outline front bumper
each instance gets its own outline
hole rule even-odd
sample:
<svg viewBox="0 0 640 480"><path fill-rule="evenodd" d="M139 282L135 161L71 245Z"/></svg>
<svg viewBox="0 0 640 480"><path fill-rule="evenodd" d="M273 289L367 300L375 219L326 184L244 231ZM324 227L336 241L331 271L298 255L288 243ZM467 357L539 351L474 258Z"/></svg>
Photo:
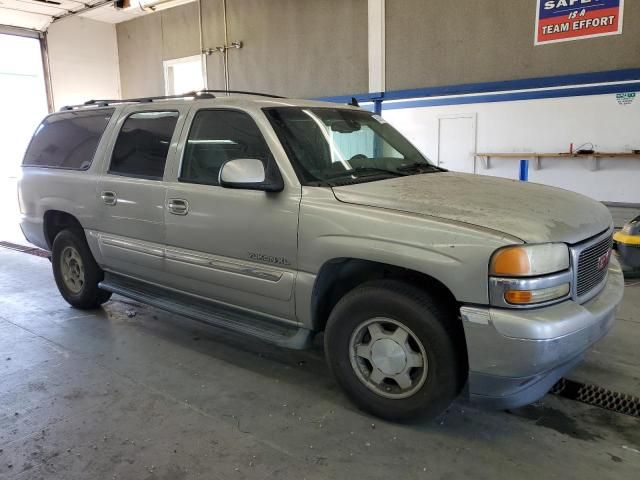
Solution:
<svg viewBox="0 0 640 480"><path fill-rule="evenodd" d="M554 384L580 361L588 348L603 337L611 328L615 319L617 309L622 300L624 289L624 279L618 262L612 258L605 287L597 296L582 305L569 300L552 306L529 310L516 310L469 306L462 306L461 312L467 344L469 364L469 381L468 388L471 399L488 407L506 409L530 404L545 395Z"/></svg>

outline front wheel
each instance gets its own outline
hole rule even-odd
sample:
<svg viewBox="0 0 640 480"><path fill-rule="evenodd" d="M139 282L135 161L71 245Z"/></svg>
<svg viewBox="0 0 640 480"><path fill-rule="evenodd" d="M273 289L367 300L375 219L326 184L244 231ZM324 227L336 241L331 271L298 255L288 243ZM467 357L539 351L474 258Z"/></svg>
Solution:
<svg viewBox="0 0 640 480"><path fill-rule="evenodd" d="M72 306L81 309L95 309L110 299L111 293L100 289L97 284L104 279L104 273L96 263L83 235L73 230L63 230L55 237L52 248L52 264L55 281L62 296Z"/></svg>
<svg viewBox="0 0 640 480"><path fill-rule="evenodd" d="M337 380L354 403L365 411L389 420L404 420L414 417L434 417L441 413L459 393L464 383L464 367L460 349L464 348L454 318L424 291L399 281L384 280L367 283L351 291L340 300L330 315L325 334L325 351L331 369Z"/></svg>

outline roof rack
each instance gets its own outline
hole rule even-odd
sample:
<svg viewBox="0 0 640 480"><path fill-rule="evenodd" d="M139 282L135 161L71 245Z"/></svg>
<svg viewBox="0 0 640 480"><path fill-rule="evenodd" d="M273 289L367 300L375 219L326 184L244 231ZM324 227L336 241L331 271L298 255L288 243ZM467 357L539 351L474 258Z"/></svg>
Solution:
<svg viewBox="0 0 640 480"><path fill-rule="evenodd" d="M203 90L195 93L220 93L235 94L239 94L259 96L271 98L286 98L288 97L266 93L249 91L237 90L226 90L209 89Z"/></svg>
<svg viewBox="0 0 640 480"><path fill-rule="evenodd" d="M96 99L90 100L82 104L65 106L60 109L62 111L67 111L81 108L92 107L104 107L117 104L130 103L151 103L158 100L164 100L190 98L197 99L211 99L216 98L214 93L235 94L239 94L259 96L273 98L287 98L282 96L258 92L235 90L206 89L206 90L193 91L184 94L160 96L145 97L126 99Z"/></svg>

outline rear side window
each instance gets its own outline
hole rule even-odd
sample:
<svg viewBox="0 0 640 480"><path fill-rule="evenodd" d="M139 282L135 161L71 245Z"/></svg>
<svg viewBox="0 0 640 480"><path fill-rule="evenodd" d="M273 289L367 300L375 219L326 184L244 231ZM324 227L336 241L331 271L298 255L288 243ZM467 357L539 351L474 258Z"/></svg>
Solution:
<svg viewBox="0 0 640 480"><path fill-rule="evenodd" d="M261 133L253 119L246 113L233 110L200 110L195 116L189 134L184 153L180 181L200 184L219 185L218 176L221 167L226 161L241 158L249 158L262 160L266 169L275 168L275 162L271 162L271 153Z"/></svg>
<svg viewBox="0 0 640 480"><path fill-rule="evenodd" d="M73 111L55 114L48 117L40 124L33 137L23 160L23 166L53 167L58 168L84 170L88 169L91 164L99 142L114 111L113 109L103 109L99 110Z"/></svg>
<svg viewBox="0 0 640 480"><path fill-rule="evenodd" d="M110 166L109 173L126 176L153 179L162 179L165 165L171 141L180 112L170 111L164 112L141 112L130 115L125 121L116 141Z"/></svg>

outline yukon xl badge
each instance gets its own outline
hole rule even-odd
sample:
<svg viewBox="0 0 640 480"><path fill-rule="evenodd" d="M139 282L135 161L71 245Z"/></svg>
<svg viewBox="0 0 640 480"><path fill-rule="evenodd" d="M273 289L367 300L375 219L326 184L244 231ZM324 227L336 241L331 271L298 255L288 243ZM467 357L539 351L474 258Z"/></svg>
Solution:
<svg viewBox="0 0 640 480"><path fill-rule="evenodd" d="M279 265L290 265L290 262L286 258L269 255L267 255L260 253L253 252L249 252L249 258L252 260Z"/></svg>

